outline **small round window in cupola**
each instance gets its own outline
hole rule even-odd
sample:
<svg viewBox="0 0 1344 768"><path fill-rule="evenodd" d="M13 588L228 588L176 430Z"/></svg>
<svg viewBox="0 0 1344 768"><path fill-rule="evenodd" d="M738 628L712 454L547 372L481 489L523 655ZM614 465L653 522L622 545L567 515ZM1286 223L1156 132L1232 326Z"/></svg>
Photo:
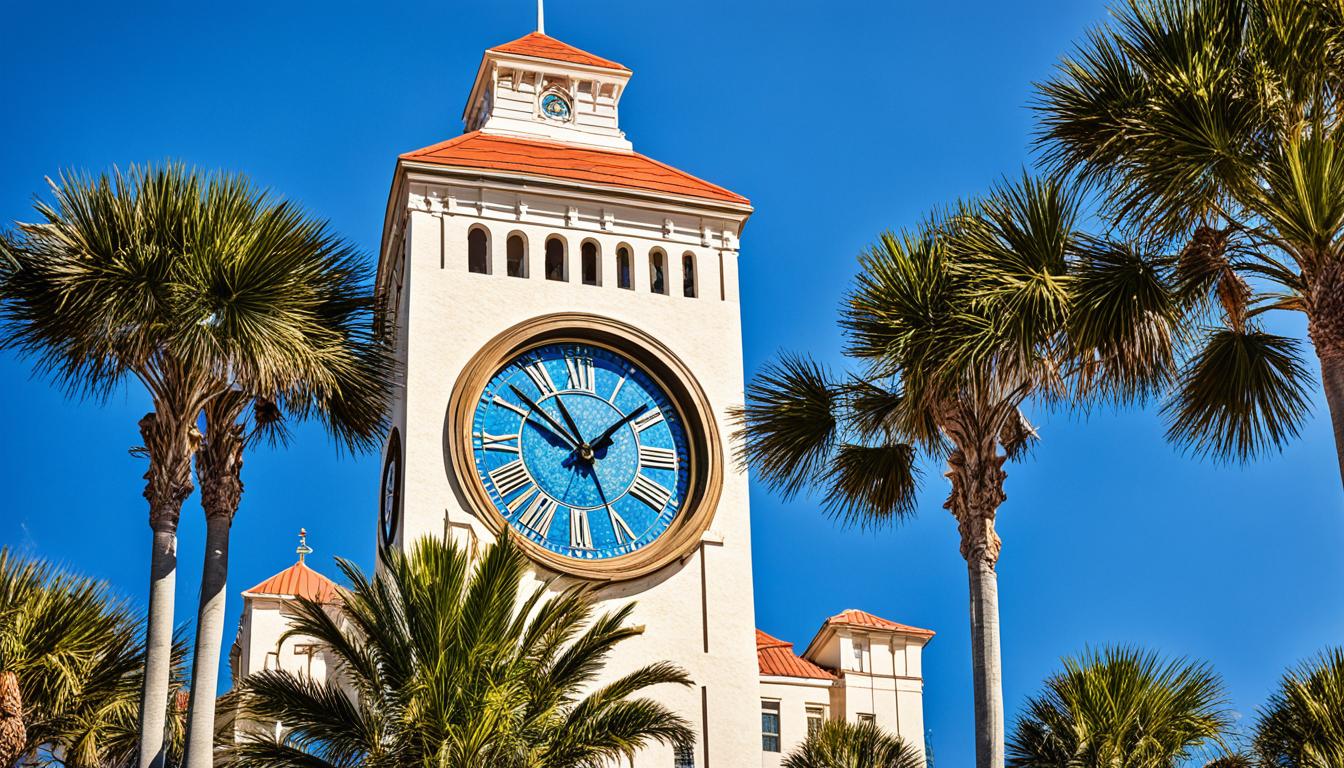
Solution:
<svg viewBox="0 0 1344 768"><path fill-rule="evenodd" d="M546 118L559 121L568 121L571 117L572 112L570 102L567 97L560 93L555 91L544 94L540 103L541 114Z"/></svg>

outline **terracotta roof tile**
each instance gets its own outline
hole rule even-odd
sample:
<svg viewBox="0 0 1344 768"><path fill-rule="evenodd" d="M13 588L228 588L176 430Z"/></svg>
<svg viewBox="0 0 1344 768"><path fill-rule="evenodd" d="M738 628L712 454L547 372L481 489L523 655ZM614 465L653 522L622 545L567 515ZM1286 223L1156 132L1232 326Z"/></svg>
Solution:
<svg viewBox="0 0 1344 768"><path fill-rule="evenodd" d="M485 169L651 191L743 204L750 204L745 197L634 152L624 152L581 147L565 144L491 135L474 131L444 142L401 155L401 159L447 166Z"/></svg>
<svg viewBox="0 0 1344 768"><path fill-rule="evenodd" d="M292 566L244 592L248 596L293 597L304 597L322 603L334 603L338 596L337 586L331 580L299 561Z"/></svg>
<svg viewBox="0 0 1344 768"><path fill-rule="evenodd" d="M594 55L539 32L534 32L518 39L490 49L492 51L616 70L629 71L626 67L616 62Z"/></svg>
<svg viewBox="0 0 1344 768"><path fill-rule="evenodd" d="M924 629L894 622L857 609L847 609L838 614L827 619L826 625L842 625L854 627L863 627L889 630L932 637L935 633L931 630Z"/></svg>
<svg viewBox="0 0 1344 768"><path fill-rule="evenodd" d="M759 671L761 675L833 680L835 676L820 666L798 656L793 651L793 644L775 638L757 628L756 639Z"/></svg>

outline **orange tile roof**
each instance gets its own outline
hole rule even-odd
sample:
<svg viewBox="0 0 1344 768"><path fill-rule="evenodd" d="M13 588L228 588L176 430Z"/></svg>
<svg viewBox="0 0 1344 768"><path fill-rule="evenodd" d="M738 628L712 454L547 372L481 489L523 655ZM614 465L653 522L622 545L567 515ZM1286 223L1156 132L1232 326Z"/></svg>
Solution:
<svg viewBox="0 0 1344 768"><path fill-rule="evenodd" d="M628 68L616 62L594 55L539 32L533 32L518 39L490 49L490 51L526 56L543 59L623 71L629 72Z"/></svg>
<svg viewBox="0 0 1344 768"><path fill-rule="evenodd" d="M637 153L581 147L565 144L483 134L478 130L434 145L401 155L401 159L447 166L493 170L674 194L749 205L747 198Z"/></svg>
<svg viewBox="0 0 1344 768"><path fill-rule="evenodd" d="M895 631L932 637L935 633L931 630L924 629L894 622L857 609L846 609L840 613L827 619L825 625L841 625L855 627L871 628Z"/></svg>
<svg viewBox="0 0 1344 768"><path fill-rule="evenodd" d="M331 580L312 569L302 562L298 562L243 593L248 596L295 597L304 597L322 603L333 603L338 595L337 586Z"/></svg>
<svg viewBox="0 0 1344 768"><path fill-rule="evenodd" d="M756 639L759 672L763 675L831 680L835 676L820 666L798 656L793 651L793 644L775 638L757 628Z"/></svg>

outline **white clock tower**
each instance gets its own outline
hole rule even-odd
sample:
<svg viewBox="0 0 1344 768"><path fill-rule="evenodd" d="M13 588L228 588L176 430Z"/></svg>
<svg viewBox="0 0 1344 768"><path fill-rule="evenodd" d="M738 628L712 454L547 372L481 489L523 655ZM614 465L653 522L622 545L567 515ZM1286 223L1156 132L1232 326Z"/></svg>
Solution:
<svg viewBox="0 0 1344 768"><path fill-rule="evenodd" d="M644 635L619 645L606 672L612 677L655 660L670 660L686 668L696 685L653 692L695 726L698 740L692 755L657 746L640 754L636 766L736 768L760 763L761 747L747 480L731 458L729 412L743 397L737 241L752 208L744 197L637 153L619 126L619 104L632 71L537 32L485 52L464 108L465 134L399 157L386 210L378 276L382 331L395 346L403 373L384 459L384 497L378 533L389 545L406 547L420 536L449 536L471 547L513 530L534 562L537 578L596 580L612 606L635 600Z"/></svg>

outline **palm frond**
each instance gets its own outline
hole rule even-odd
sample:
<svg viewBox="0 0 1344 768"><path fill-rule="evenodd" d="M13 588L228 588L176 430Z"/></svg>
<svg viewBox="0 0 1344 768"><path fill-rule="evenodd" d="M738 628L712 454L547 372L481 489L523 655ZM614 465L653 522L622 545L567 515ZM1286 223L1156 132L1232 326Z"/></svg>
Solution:
<svg viewBox="0 0 1344 768"><path fill-rule="evenodd" d="M1211 330L1202 347L1181 374L1179 386L1163 410L1169 421L1168 438L1197 454L1206 454L1223 461L1245 461L1273 448L1280 448L1297 434L1310 409L1309 390L1312 378L1302 362L1298 340L1254 330L1240 332L1230 329Z"/></svg>
<svg viewBox="0 0 1344 768"><path fill-rule="evenodd" d="M1254 748L1264 765L1309 768L1322 768L1344 764L1344 648L1332 648L1288 672L1259 715L1255 728Z"/></svg>

